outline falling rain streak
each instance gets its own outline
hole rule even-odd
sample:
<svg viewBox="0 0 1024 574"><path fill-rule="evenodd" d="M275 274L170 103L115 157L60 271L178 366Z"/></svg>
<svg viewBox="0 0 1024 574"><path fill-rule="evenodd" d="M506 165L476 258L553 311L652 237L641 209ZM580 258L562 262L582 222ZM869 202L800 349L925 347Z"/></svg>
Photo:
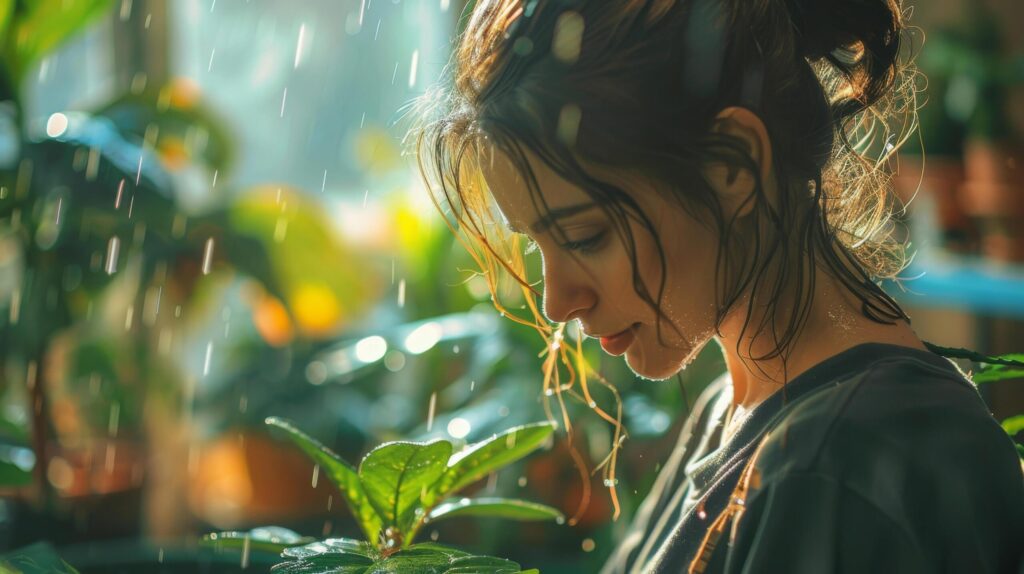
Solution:
<svg viewBox="0 0 1024 574"><path fill-rule="evenodd" d="M120 240L116 235L110 238L108 243L107 256L106 261L105 270L108 275L111 275L116 272L119 254Z"/></svg>
<svg viewBox="0 0 1024 574"><path fill-rule="evenodd" d="M209 238L206 240L202 265L202 271L203 275L207 275L210 273L214 244L214 238Z"/></svg>
<svg viewBox="0 0 1024 574"><path fill-rule="evenodd" d="M280 110L280 117L283 118L287 97L287 88L284 88L283 93Z"/></svg>
<svg viewBox="0 0 1024 574"><path fill-rule="evenodd" d="M207 344L205 356L203 370L203 376L208 375L210 368L211 361L213 350L213 342L211 341Z"/></svg>
<svg viewBox="0 0 1024 574"><path fill-rule="evenodd" d="M297 40L294 61L294 68L297 69L301 62L304 38L305 34L305 24L301 24L299 30L298 38Z"/></svg>
<svg viewBox="0 0 1024 574"><path fill-rule="evenodd" d="M427 428L427 432L430 432L432 428L435 413L436 401L436 392L433 392L430 397L428 409Z"/></svg>
<svg viewBox="0 0 1024 574"><path fill-rule="evenodd" d="M418 64L419 54L419 50L414 50L412 54L408 82L408 87L411 88L415 86L416 80Z"/></svg>

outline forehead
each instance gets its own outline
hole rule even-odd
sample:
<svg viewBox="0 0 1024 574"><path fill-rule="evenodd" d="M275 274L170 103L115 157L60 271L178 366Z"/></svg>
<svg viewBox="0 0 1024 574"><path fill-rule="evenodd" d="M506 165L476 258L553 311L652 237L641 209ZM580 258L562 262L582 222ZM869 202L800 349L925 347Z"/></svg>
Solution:
<svg viewBox="0 0 1024 574"><path fill-rule="evenodd" d="M480 157L481 172L497 207L506 224L516 230L525 230L545 216L546 212L593 203L595 199L579 186L563 178L533 152L523 148L526 166L517 165L503 150L491 147L484 150ZM529 174L523 170L528 167L532 172L537 188L531 193L528 182Z"/></svg>

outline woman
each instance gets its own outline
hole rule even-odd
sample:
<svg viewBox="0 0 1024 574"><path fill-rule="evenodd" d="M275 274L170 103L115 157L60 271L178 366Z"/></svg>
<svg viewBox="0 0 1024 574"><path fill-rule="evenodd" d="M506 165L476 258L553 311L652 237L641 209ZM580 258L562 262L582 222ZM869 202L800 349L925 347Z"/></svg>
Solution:
<svg viewBox="0 0 1024 574"><path fill-rule="evenodd" d="M990 414L972 384L950 361L929 352L911 328L908 316L875 282L896 275L904 264L902 244L892 234L888 181L879 167L907 137L916 111L911 67L899 58L904 14L895 0L478 0L460 38L447 82L418 102L421 121L412 133L423 174L447 220L475 255L493 289L502 267L528 288L517 238L527 236L543 258L543 315L553 323L573 322L642 377L659 381L680 372L711 339L719 342L729 371L701 395L666 466L604 572L1016 572L1024 545L1024 481L1015 447ZM561 333L539 322L543 334Z"/></svg>

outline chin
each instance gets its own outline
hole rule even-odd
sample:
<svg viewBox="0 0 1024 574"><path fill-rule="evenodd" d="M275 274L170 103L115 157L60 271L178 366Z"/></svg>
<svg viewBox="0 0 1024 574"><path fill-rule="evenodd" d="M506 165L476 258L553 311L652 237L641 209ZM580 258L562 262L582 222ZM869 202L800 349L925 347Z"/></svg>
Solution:
<svg viewBox="0 0 1024 574"><path fill-rule="evenodd" d="M701 350L702 345L692 347L686 350L663 349L654 356L650 356L635 348L636 346L630 348L625 355L626 362L630 369L640 378L655 381L661 381L671 378L684 369L694 360Z"/></svg>

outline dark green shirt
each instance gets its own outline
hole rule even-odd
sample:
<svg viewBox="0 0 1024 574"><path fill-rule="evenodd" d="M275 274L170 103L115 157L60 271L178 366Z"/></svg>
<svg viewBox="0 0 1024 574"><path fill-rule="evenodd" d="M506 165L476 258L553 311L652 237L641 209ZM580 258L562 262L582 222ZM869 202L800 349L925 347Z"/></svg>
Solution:
<svg viewBox="0 0 1024 574"><path fill-rule="evenodd" d="M674 449L623 541L602 570L603 574L686 571L710 525L725 508L743 470L766 431L772 431L756 463L761 485L748 494L732 540L728 529L711 556L707 573L950 572L960 573L1024 572L1024 474L1012 441L993 418L976 389L950 361L928 352L892 345L872 343L853 347L805 371L756 407L733 435L723 442L721 429L733 396L727 375L717 380L699 397Z"/></svg>

